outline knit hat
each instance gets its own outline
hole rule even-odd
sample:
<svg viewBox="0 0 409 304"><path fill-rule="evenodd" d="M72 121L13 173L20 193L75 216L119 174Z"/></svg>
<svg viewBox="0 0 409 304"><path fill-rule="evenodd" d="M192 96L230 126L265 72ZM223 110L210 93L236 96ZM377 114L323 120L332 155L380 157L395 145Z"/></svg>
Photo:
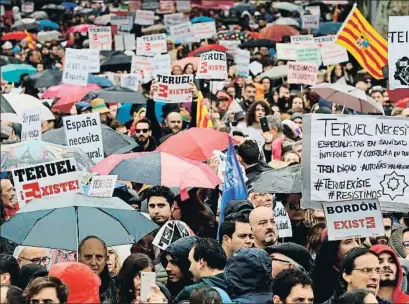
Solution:
<svg viewBox="0 0 409 304"><path fill-rule="evenodd" d="M303 117L301 113L295 112L297 113L293 113L291 117L291 121L293 121L298 118L302 119Z"/></svg>
<svg viewBox="0 0 409 304"><path fill-rule="evenodd" d="M108 113L110 112L108 108L107 108L103 99L101 98L96 98L91 101L92 112L95 113L95 112L102 113Z"/></svg>
<svg viewBox="0 0 409 304"><path fill-rule="evenodd" d="M270 255L274 253L279 253L284 255L291 259L295 262L302 266L308 273L311 268L311 257L309 251L304 247L295 243L289 242L288 243L284 243L267 247L265 250Z"/></svg>

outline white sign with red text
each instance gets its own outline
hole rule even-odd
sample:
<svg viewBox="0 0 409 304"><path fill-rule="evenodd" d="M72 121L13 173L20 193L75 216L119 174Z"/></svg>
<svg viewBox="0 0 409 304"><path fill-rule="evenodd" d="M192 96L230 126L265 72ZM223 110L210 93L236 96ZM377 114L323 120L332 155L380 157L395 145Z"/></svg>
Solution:
<svg viewBox="0 0 409 304"><path fill-rule="evenodd" d="M297 58L297 51L299 47L297 44L277 43L276 45L277 55L277 59L290 60L296 60Z"/></svg>
<svg viewBox="0 0 409 304"><path fill-rule="evenodd" d="M131 73L138 74L143 83L146 83L152 80L155 66L154 63L154 57L136 56L132 56Z"/></svg>
<svg viewBox="0 0 409 304"><path fill-rule="evenodd" d="M206 39L214 37L216 34L216 29L215 22L213 21L211 22L205 22L197 23L193 24L193 28L194 36L196 39Z"/></svg>
<svg viewBox="0 0 409 304"><path fill-rule="evenodd" d="M303 15L302 18L302 29L317 29L319 28L320 20L320 15Z"/></svg>
<svg viewBox="0 0 409 304"><path fill-rule="evenodd" d="M290 37L291 41L291 44L312 44L316 43L314 41L313 35L299 35L297 36L292 36Z"/></svg>
<svg viewBox="0 0 409 304"><path fill-rule="evenodd" d="M89 48L91 49L108 50L112 50L112 40L111 27L109 26L103 26L101 27L89 28L88 32L89 36Z"/></svg>
<svg viewBox="0 0 409 304"><path fill-rule="evenodd" d="M154 20L155 14L153 11L143 10L138 10L136 11L135 24L144 25L152 25L154 24Z"/></svg>
<svg viewBox="0 0 409 304"><path fill-rule="evenodd" d="M198 70L196 76L197 79L220 80L227 80L227 57L225 53L216 51L212 51L201 54L200 59Z"/></svg>
<svg viewBox="0 0 409 304"><path fill-rule="evenodd" d="M166 102L171 103L192 102L191 84L189 84L193 82L193 75L183 75L179 76L165 75L157 75L156 79L158 83L158 89L155 94L154 100Z"/></svg>
<svg viewBox="0 0 409 304"><path fill-rule="evenodd" d="M196 41L196 38L195 38L192 24L189 22L185 22L180 24L170 26L170 33L174 40L180 43L188 43Z"/></svg>
<svg viewBox="0 0 409 304"><path fill-rule="evenodd" d="M296 62L288 62L288 83L291 84L296 84L315 85L317 81L317 77L318 67L316 64Z"/></svg>
<svg viewBox="0 0 409 304"><path fill-rule="evenodd" d="M137 43L136 54L139 56L148 56L152 57L156 54L158 54L167 53L167 49L166 34L155 34L153 35L143 36L137 38Z"/></svg>

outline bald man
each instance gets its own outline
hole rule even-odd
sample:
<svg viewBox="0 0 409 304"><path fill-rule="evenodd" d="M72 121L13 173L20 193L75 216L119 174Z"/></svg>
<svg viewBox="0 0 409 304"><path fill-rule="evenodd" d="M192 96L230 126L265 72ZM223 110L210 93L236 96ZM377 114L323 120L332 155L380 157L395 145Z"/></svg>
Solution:
<svg viewBox="0 0 409 304"><path fill-rule="evenodd" d="M264 249L268 246L277 244L278 232L274 217L274 212L271 208L265 207L258 207L251 211L249 217L250 223L254 236L254 246L260 249Z"/></svg>
<svg viewBox="0 0 409 304"><path fill-rule="evenodd" d="M21 252L18 257L18 262L21 267L28 264L37 264L41 265L47 268L50 260L50 258L47 254L47 252L46 248L32 247L26 246Z"/></svg>
<svg viewBox="0 0 409 304"><path fill-rule="evenodd" d="M176 112L172 112L168 114L165 120L165 124L168 129L173 133L178 133L182 128L182 117L180 113Z"/></svg>

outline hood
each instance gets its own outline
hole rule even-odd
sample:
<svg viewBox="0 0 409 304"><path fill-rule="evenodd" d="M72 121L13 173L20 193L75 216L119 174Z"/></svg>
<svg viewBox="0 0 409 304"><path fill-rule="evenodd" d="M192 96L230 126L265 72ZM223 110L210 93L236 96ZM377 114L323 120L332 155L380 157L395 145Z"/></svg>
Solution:
<svg viewBox="0 0 409 304"><path fill-rule="evenodd" d="M28 264L21 267L20 278L19 282L20 284L20 288L24 290L32 280L38 277L45 277L49 274L47 270L44 266L36 264Z"/></svg>
<svg viewBox="0 0 409 304"><path fill-rule="evenodd" d="M81 263L75 262L62 262L52 266L49 272L49 276L58 278L68 286L70 291L68 299L68 303L100 303L99 290L101 283L100 278L87 266Z"/></svg>
<svg viewBox="0 0 409 304"><path fill-rule="evenodd" d="M402 268L397 255L391 247L386 245L374 245L369 249L373 251L378 255L384 252L386 252L392 255L397 265L398 277L397 284L394 288L392 299L393 304L394 303L407 303L409 300L409 295L406 295L401 289L401 284L403 279L403 275Z"/></svg>
<svg viewBox="0 0 409 304"><path fill-rule="evenodd" d="M254 248L244 248L235 251L232 256L227 262L224 273L226 279L227 287L226 292L234 298L235 298L248 293L256 293L269 292L271 287L272 281L271 271L272 272L271 260L266 251Z"/></svg>

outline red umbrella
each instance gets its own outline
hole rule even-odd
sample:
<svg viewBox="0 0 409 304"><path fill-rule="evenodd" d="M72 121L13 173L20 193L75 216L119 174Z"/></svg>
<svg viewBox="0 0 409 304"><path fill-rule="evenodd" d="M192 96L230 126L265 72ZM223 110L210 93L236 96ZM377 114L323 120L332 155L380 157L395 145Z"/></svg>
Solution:
<svg viewBox="0 0 409 304"><path fill-rule="evenodd" d="M273 25L268 26L260 31L260 35L262 39L267 39L272 40L277 42L281 42L284 36L293 36L301 34L294 27L286 25L277 25L273 24Z"/></svg>
<svg viewBox="0 0 409 304"><path fill-rule="evenodd" d="M188 56L189 57L200 57L201 54L206 52L213 51L218 51L225 52L228 50L225 47L217 44L208 44L210 45L205 45L191 52Z"/></svg>
<svg viewBox="0 0 409 304"><path fill-rule="evenodd" d="M97 27L97 26L89 24L79 24L81 25L74 26L68 29L68 33L73 33L77 32L84 33L88 33L88 29Z"/></svg>
<svg viewBox="0 0 409 304"><path fill-rule="evenodd" d="M406 97L406 98L399 100L395 105L396 107L401 108L406 108L409 104L409 97Z"/></svg>
<svg viewBox="0 0 409 304"><path fill-rule="evenodd" d="M180 132L179 133L170 137L161 144L156 150L157 151L169 153L179 157L182 157L198 161L204 161L210 158L214 150L224 150L228 148L228 142L229 134L211 129L205 128L193 128Z"/></svg>
<svg viewBox="0 0 409 304"><path fill-rule="evenodd" d="M15 40L19 41L23 40L27 38L27 34L25 32L21 31L19 31L15 32L5 33L1 38L1 40L5 41L10 40ZM36 35L29 33L30 36L35 40L37 39Z"/></svg>

